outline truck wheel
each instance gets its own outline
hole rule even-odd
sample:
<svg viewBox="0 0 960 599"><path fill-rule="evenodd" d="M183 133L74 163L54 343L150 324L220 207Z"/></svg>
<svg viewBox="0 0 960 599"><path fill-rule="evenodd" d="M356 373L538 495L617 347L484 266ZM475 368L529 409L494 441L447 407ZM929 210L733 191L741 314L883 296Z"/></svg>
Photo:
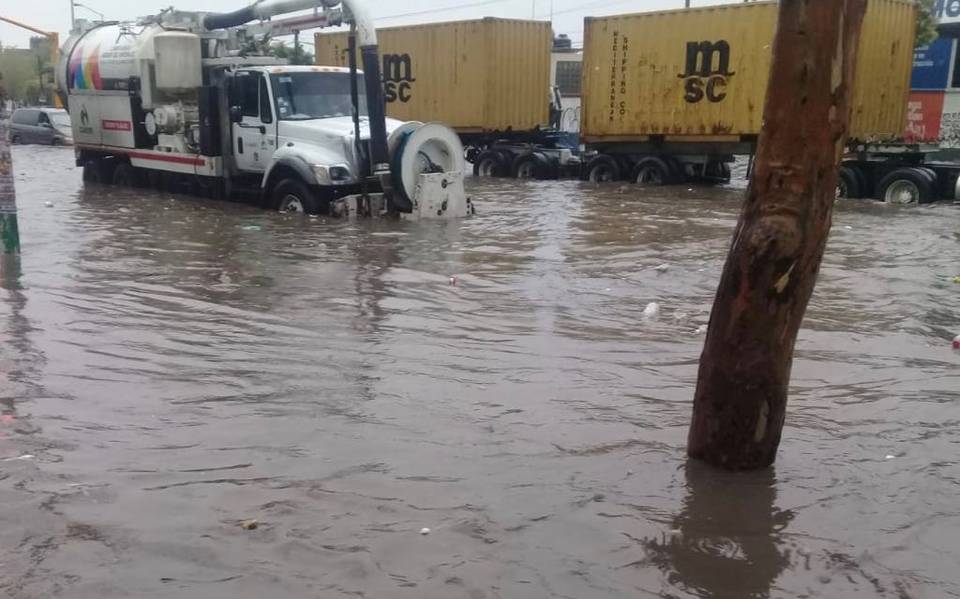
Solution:
<svg viewBox="0 0 960 599"><path fill-rule="evenodd" d="M908 205L913 204L923 204L931 202L933 198L932 185L928 174L916 168L901 168L895 170L884 177L878 185L880 199L890 204Z"/></svg>
<svg viewBox="0 0 960 599"><path fill-rule="evenodd" d="M550 178L551 165L549 160L542 153L530 152L532 153L522 154L515 159L512 166L512 173L515 178L522 179L536 179L541 180Z"/></svg>
<svg viewBox="0 0 960 599"><path fill-rule="evenodd" d="M642 185L659 186L673 184L675 181L674 171L666 161L657 157L648 157L639 161L632 170L631 180L637 184Z"/></svg>
<svg viewBox="0 0 960 599"><path fill-rule="evenodd" d="M608 155L601 154L588 162L582 174L582 178L586 181L596 183L618 181L621 177L621 173L620 166L614 158Z"/></svg>
<svg viewBox="0 0 960 599"><path fill-rule="evenodd" d="M855 199L864 197L864 179L859 171L856 167L848 166L841 166L838 173L837 192L836 197L844 199Z"/></svg>
<svg viewBox="0 0 960 599"><path fill-rule="evenodd" d="M102 183L103 180L100 162L93 160L87 160L83 166L83 174L82 178L85 183Z"/></svg>
<svg viewBox="0 0 960 599"><path fill-rule="evenodd" d="M112 181L113 185L125 187L136 187L136 173L133 167L129 164L125 163L121 163L115 167L112 177Z"/></svg>
<svg viewBox="0 0 960 599"><path fill-rule="evenodd" d="M474 163L474 176L479 177L504 177L507 173L507 164L503 157L499 152L488 150L478 154Z"/></svg>
<svg viewBox="0 0 960 599"><path fill-rule="evenodd" d="M722 160L710 160L704 167L704 180L708 183L714 184L721 183L729 183L732 175L730 165Z"/></svg>
<svg viewBox="0 0 960 599"><path fill-rule="evenodd" d="M272 194L272 204L278 211L286 213L297 213L316 214L320 212L320 203L307 186L295 179L284 179L277 185Z"/></svg>

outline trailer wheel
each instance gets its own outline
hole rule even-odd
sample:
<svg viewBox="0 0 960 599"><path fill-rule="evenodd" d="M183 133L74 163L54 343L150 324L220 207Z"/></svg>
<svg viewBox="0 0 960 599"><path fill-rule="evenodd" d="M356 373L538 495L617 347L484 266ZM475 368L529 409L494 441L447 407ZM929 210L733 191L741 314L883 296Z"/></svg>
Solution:
<svg viewBox="0 0 960 599"><path fill-rule="evenodd" d="M515 178L522 179L535 179L542 180L550 178L551 164L549 159L541 153L531 152L526 154L522 154L513 161L512 168L512 173Z"/></svg>
<svg viewBox="0 0 960 599"><path fill-rule="evenodd" d="M277 185L272 194L272 204L278 211L286 213L297 213L316 214L320 212L320 203L308 187L298 180L294 179L284 179Z"/></svg>
<svg viewBox="0 0 960 599"><path fill-rule="evenodd" d="M137 179L135 170L129 163L122 163L117 165L113 172L112 179L113 185L125 187L136 187Z"/></svg>
<svg viewBox="0 0 960 599"><path fill-rule="evenodd" d="M621 170L619 165L615 159L609 155L601 154L588 162L582 174L584 180L594 183L609 182L621 180Z"/></svg>
<svg viewBox="0 0 960 599"><path fill-rule="evenodd" d="M657 157L648 157L639 161L634 167L632 172L631 179L635 184L644 185L659 186L672 184L676 180L674 168L664 160Z"/></svg>
<svg viewBox="0 0 960 599"><path fill-rule="evenodd" d="M841 166L838 172L837 192L835 196L839 199L856 199L864 197L864 178L856 167L850 166Z"/></svg>
<svg viewBox="0 0 960 599"><path fill-rule="evenodd" d="M474 176L479 177L503 177L507 175L507 162L501 153L491 150L487 150L478 155L474 164Z"/></svg>
<svg viewBox="0 0 960 599"><path fill-rule="evenodd" d="M893 171L883 178L879 184L879 197L887 203L904 205L928 203L932 201L932 184L928 174L916 168L901 168Z"/></svg>
<svg viewBox="0 0 960 599"><path fill-rule="evenodd" d="M82 178L85 183L96 183L98 184L103 182L102 170L99 161L93 160L87 160L83 166L83 173Z"/></svg>

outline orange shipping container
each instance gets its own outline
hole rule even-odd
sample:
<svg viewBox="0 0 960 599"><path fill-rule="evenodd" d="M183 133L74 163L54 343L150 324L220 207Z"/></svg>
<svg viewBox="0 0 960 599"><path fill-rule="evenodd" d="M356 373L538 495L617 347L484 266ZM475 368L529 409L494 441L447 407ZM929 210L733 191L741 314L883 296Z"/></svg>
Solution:
<svg viewBox="0 0 960 599"><path fill-rule="evenodd" d="M549 76L552 35L550 22L487 18L480 20L440 23L382 29L378 32L388 116L403 120L440 121L461 133L512 130L521 131L547 125L549 117ZM347 33L321 33L316 35L316 63L324 65L348 66Z"/></svg>
<svg viewBox="0 0 960 599"><path fill-rule="evenodd" d="M683 141L732 139L759 134L771 60L771 47L777 16L776 2L754 2L692 9L585 19L583 106L581 137L587 142L642 141L653 135ZM851 138L865 142L900 138L904 128L915 35L915 6L908 0L869 0L861 37L855 83Z"/></svg>

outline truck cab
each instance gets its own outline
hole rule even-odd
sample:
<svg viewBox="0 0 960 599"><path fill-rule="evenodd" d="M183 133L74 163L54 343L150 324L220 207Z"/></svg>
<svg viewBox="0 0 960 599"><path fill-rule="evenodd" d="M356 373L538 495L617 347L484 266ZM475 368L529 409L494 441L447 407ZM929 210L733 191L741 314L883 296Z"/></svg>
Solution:
<svg viewBox="0 0 960 599"><path fill-rule="evenodd" d="M228 93L234 168L236 177L257 183L271 206L283 211L312 212L322 211L330 201L357 191L363 173L368 170L367 143L369 136L362 79L358 86L360 125L360 144L356 143L349 69L335 67L292 66L242 68L233 72ZM387 118L387 133L391 133L401 125L400 121Z"/></svg>

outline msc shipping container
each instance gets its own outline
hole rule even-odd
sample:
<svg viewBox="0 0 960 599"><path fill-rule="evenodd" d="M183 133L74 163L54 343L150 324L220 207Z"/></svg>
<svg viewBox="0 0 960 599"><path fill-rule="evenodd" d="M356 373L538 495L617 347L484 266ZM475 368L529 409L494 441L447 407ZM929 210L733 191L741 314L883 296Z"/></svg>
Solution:
<svg viewBox="0 0 960 599"><path fill-rule="evenodd" d="M477 133L512 130L528 130L547 126L549 117L549 75L552 35L550 22L487 18L480 20L428 24L378 29L388 116L403 120L441 121L462 133ZM347 33L316 34L316 64L344 66L348 64Z"/></svg>
<svg viewBox="0 0 960 599"><path fill-rule="evenodd" d="M534 176L545 177L557 174L561 168L580 165L573 154L577 144L564 143L564 135L549 133L551 97L550 76L552 30L550 22L487 18L479 20L437 23L378 29L388 116L403 120L440 121L459 132L477 174ZM348 33L317 33L315 58L318 65L348 66Z"/></svg>
<svg viewBox="0 0 960 599"><path fill-rule="evenodd" d="M602 153L583 174L593 180L628 177L641 182L668 182L692 178L721 179L730 177L725 154L750 153L760 131L771 61L771 49L777 18L777 2L752 2L691 9L633 14L585 19L583 106L581 136L588 148ZM851 140L866 142L893 141L903 136L915 36L915 5L908 0L869 0L862 31L855 74Z"/></svg>

